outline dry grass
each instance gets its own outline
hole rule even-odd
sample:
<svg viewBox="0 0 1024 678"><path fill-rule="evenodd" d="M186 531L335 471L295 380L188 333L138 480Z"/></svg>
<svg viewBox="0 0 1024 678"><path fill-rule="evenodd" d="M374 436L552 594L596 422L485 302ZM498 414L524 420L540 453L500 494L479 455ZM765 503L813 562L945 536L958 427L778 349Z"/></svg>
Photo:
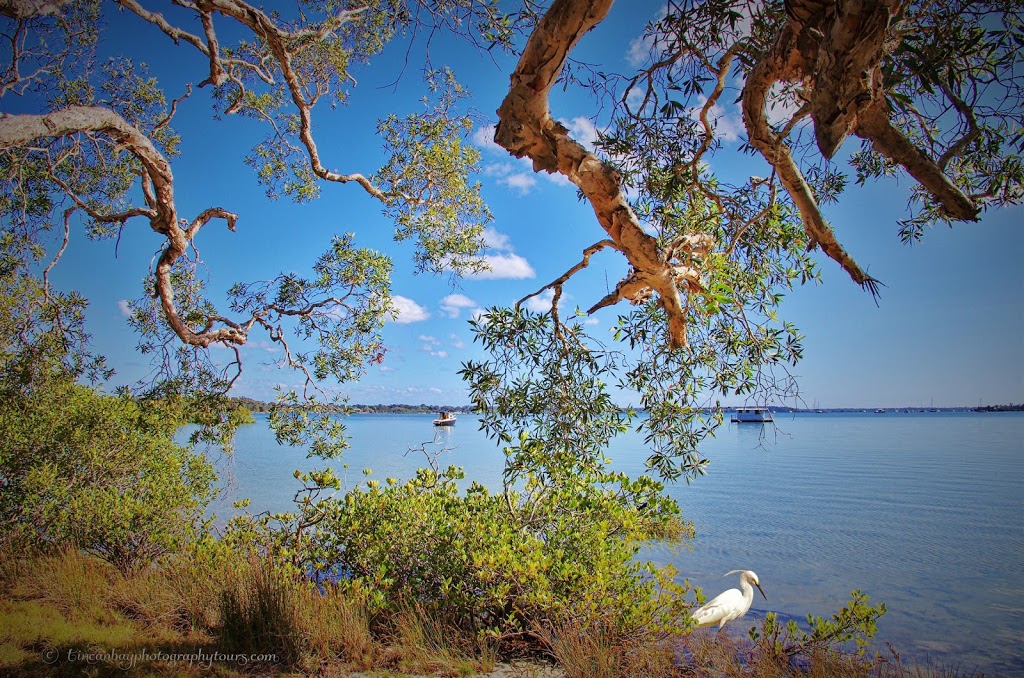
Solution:
<svg viewBox="0 0 1024 678"><path fill-rule="evenodd" d="M148 588L122 575L106 563L75 551L62 553L15 556L11 554L0 555L1 590L0 595L0 673L11 675L79 674L86 669L99 675L124 669L117 660L100 659L90 663L68 661L67 657L87 654L153 652L158 648L168 652L188 653L210 645L211 637L198 633L182 633L156 621L166 612L150 601L131 600L132 614L125 609L126 590ZM167 668L143 662L137 669L156 674ZM189 666L179 666L182 675L200 675Z"/></svg>
<svg viewBox="0 0 1024 678"><path fill-rule="evenodd" d="M239 579L224 587L220 594L220 614L219 637L222 646L228 651L245 654L274 653L283 665L307 671L317 671L325 665L343 663L354 669L369 669L379 658L381 651L370 631L369 618L361 601L349 599L337 587L329 586L321 590L305 580L293 577L260 561L253 561L240 574Z"/></svg>
<svg viewBox="0 0 1024 678"><path fill-rule="evenodd" d="M387 648L384 664L403 673L443 676L466 676L493 670L497 660L497 651L483 636L471 636L450 626L419 605L410 605L387 621Z"/></svg>
<svg viewBox="0 0 1024 678"><path fill-rule="evenodd" d="M657 678L677 675L673 663L674 653L662 635L626 632L618 628L614 620L605 618L585 620L578 618L567 618L538 629L537 633L568 678L615 678L621 676L646 676Z"/></svg>

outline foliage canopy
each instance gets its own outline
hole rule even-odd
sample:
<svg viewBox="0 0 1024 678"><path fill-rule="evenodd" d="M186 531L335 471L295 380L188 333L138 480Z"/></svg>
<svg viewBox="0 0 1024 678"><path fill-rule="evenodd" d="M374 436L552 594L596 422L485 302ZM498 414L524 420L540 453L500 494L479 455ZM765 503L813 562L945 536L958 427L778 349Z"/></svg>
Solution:
<svg viewBox="0 0 1024 678"><path fill-rule="evenodd" d="M918 182L899 233L905 241L920 238L929 224L976 219L981 211L1020 201L1022 194L1020 76L1021 19L1012 2L821 2L669 1L638 43L649 51L634 73L608 73L570 59L577 40L606 17L612 2L497 3L384 0L304 4L293 12L265 12L239 0L179 4L166 16L134 0L113 3L207 60L216 116L253 118L267 129L245 160L272 197L313 200L327 183L354 184L380 203L398 238L416 241L416 270L457 274L481 269L481 235L491 216L480 195L478 152L466 142L474 122L464 106L468 93L446 66L424 69L430 94L423 112L378 121L385 163L373 173L329 171L316 144L314 116L319 107L345 105L354 96L352 67L370 62L393 39L447 30L484 49L519 53L494 140L539 170L563 173L591 204L604 234L567 273L537 292L554 291L551 313L534 319L517 305L475 328L492 358L464 366L474 401L487 409L487 429L506 442L521 431L558 434L551 445L577 454L630 422L610 407L606 383L636 391L652 418L644 423L652 449L651 466L664 477L690 476L703 468L696 444L720 419L705 412L724 393L761 400L796 389L785 369L802 355L798 331L775 316L784 291L818 275L807 249L819 248L874 294L879 286L846 252L818 206L839 199L851 177L863 183L906 171ZM233 286L229 306L206 296L195 242L212 220L234 229L240 215L215 206L188 217L177 212L171 168L179 140L171 125L177 107L192 91L173 101L140 64L121 57L97 63L96 42L102 33L101 2L4 3L5 41L11 56L0 89L3 99L31 93L41 109L0 119L0 170L5 234L37 246L46 230L83 226L93 238L113 237L130 221L144 220L164 240L132 319L161 375L150 387L160 393L224 392L241 373L240 347L258 330L285 350L285 364L306 376L303 394L281 394L284 401L324 400L319 384L357 379L366 364L383 356L379 329L390 310L388 258L356 246L354 235L339 236L306 278L292 273ZM563 287L602 248L620 252L631 266L626 278L587 312L628 302L608 347L557 311ZM739 85L748 150L768 161L772 174L735 185L717 176L708 161L722 146L713 111L727 86ZM547 93L557 82L590 90L610 114L595 151L584 149L550 114ZM847 171L830 160L850 134L863 140ZM224 370L210 362L207 349L216 343L235 350L236 360ZM548 430L569 412L579 413L576 432ZM293 343L313 338L318 350L293 350ZM573 376L553 390L559 369ZM538 349L550 363L535 364Z"/></svg>

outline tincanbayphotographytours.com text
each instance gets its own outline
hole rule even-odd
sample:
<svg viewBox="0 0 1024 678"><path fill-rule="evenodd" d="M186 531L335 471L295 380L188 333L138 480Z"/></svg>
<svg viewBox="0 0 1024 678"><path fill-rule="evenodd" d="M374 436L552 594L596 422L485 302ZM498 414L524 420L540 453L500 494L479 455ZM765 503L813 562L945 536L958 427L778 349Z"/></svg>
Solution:
<svg viewBox="0 0 1024 678"><path fill-rule="evenodd" d="M58 662L79 663L91 665L104 664L126 670L130 670L143 663L155 662L170 664L186 664L192 667L210 669L214 663L231 663L239 665L260 664L278 664L278 656L272 653L260 654L209 652L202 649L190 653L142 649L129 652L117 651L83 650L74 648L62 649L49 648L42 652L43 661L52 665Z"/></svg>

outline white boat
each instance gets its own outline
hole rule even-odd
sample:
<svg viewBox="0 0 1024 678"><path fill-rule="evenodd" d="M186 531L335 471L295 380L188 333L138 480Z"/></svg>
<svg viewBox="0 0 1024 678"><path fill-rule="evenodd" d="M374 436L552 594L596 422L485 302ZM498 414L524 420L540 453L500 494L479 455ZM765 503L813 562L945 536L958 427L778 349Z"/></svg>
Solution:
<svg viewBox="0 0 1024 678"><path fill-rule="evenodd" d="M767 407L743 407L737 408L731 419L732 422L743 423L766 423L775 422L772 413Z"/></svg>
<svg viewBox="0 0 1024 678"><path fill-rule="evenodd" d="M433 420L433 424L436 426L453 426L456 422L456 417L454 413L443 411L439 413L438 418Z"/></svg>

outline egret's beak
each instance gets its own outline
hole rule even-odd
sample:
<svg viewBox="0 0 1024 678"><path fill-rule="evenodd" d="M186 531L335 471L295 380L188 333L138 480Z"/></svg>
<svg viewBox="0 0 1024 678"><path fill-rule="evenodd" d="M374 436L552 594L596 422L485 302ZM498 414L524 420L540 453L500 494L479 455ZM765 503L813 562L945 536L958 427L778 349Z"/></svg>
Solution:
<svg viewBox="0 0 1024 678"><path fill-rule="evenodd" d="M763 590L758 583L755 582L755 585L757 588L761 593L763 598L767 601L766 595L764 594Z"/></svg>

